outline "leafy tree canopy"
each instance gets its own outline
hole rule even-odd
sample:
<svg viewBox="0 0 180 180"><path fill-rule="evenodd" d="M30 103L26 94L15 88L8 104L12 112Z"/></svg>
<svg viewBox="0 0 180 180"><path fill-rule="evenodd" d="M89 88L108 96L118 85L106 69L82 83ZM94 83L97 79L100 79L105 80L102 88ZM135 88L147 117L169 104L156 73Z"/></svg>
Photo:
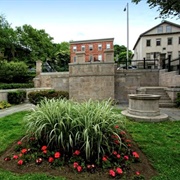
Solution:
<svg viewBox="0 0 180 180"><path fill-rule="evenodd" d="M148 3L150 8L158 7L159 15L160 16L155 18L161 18L165 19L171 16L172 17L178 17L176 18L180 19L180 1L178 0L147 0L147 4ZM132 2L137 4L141 1L143 0L132 0Z"/></svg>

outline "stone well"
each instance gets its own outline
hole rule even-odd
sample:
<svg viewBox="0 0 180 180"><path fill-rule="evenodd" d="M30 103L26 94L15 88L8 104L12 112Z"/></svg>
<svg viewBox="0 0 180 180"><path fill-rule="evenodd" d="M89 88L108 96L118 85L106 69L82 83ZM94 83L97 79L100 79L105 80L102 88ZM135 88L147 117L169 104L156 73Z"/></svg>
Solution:
<svg viewBox="0 0 180 180"><path fill-rule="evenodd" d="M168 116L165 114L160 113L159 104L160 95L144 94L130 94L129 97L129 106L127 110L123 111L122 110L122 114L126 116L131 119L133 119L137 121L149 121L156 122L163 121L168 119Z"/></svg>

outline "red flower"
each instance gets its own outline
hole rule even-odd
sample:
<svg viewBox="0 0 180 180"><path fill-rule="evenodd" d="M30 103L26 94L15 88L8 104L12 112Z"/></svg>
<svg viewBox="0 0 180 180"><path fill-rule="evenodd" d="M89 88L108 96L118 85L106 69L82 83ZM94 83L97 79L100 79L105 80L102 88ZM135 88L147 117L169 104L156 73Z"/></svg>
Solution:
<svg viewBox="0 0 180 180"><path fill-rule="evenodd" d="M116 175L115 171L111 169L110 171L109 169L109 175L113 177L117 176Z"/></svg>
<svg viewBox="0 0 180 180"><path fill-rule="evenodd" d="M131 153L134 155L132 156L138 159L139 158L139 154L136 152Z"/></svg>
<svg viewBox="0 0 180 180"><path fill-rule="evenodd" d="M80 172L83 170L82 166L77 166L77 171Z"/></svg>
<svg viewBox="0 0 180 180"><path fill-rule="evenodd" d="M18 155L14 155L13 158L14 159L18 159Z"/></svg>
<svg viewBox="0 0 180 180"><path fill-rule="evenodd" d="M48 162L51 163L55 160L54 159L53 157L49 157Z"/></svg>
<svg viewBox="0 0 180 180"><path fill-rule="evenodd" d="M18 141L17 144L20 145L23 143L20 141Z"/></svg>
<svg viewBox="0 0 180 180"><path fill-rule="evenodd" d="M4 158L5 161L10 161L12 159L9 157L10 156Z"/></svg>
<svg viewBox="0 0 180 180"><path fill-rule="evenodd" d="M20 153L19 156L20 157L24 154Z"/></svg>
<svg viewBox="0 0 180 180"><path fill-rule="evenodd" d="M88 164L87 167L87 169L91 169L92 167L92 166Z"/></svg>
<svg viewBox="0 0 180 180"><path fill-rule="evenodd" d="M131 144L126 145L129 147L131 147Z"/></svg>
<svg viewBox="0 0 180 180"><path fill-rule="evenodd" d="M22 154L26 154L27 153L27 149L22 149L21 152Z"/></svg>
<svg viewBox="0 0 180 180"><path fill-rule="evenodd" d="M24 163L23 160L19 160L18 163L18 165L22 165Z"/></svg>
<svg viewBox="0 0 180 180"><path fill-rule="evenodd" d="M120 133L121 135L125 135L127 133L125 131L121 131Z"/></svg>
<svg viewBox="0 0 180 180"><path fill-rule="evenodd" d="M126 142L131 142L131 140L127 139Z"/></svg>
<svg viewBox="0 0 180 180"><path fill-rule="evenodd" d="M81 154L80 153L80 152L81 151L77 150L72 154L77 155Z"/></svg>
<svg viewBox="0 0 180 180"><path fill-rule="evenodd" d="M115 128L118 129L120 127L117 125L115 125Z"/></svg>
<svg viewBox="0 0 180 180"><path fill-rule="evenodd" d="M44 149L43 154L47 154L47 150L45 150Z"/></svg>
<svg viewBox="0 0 180 180"><path fill-rule="evenodd" d="M57 160L58 157L59 159L61 155L60 152L56 152L54 155L54 156Z"/></svg>
<svg viewBox="0 0 180 180"><path fill-rule="evenodd" d="M113 155L117 155L117 151L113 151Z"/></svg>
<svg viewBox="0 0 180 180"><path fill-rule="evenodd" d="M123 174L123 173L122 169L118 167L116 170L116 173L119 174Z"/></svg>
<svg viewBox="0 0 180 180"><path fill-rule="evenodd" d="M41 151L47 150L47 146L42 146L41 150L43 150Z"/></svg>
<svg viewBox="0 0 180 180"><path fill-rule="evenodd" d="M41 164L42 162L42 158L38 158L37 160L36 158L36 164Z"/></svg>
<svg viewBox="0 0 180 180"><path fill-rule="evenodd" d="M137 170L135 174L138 176L140 175L140 172L138 171Z"/></svg>
<svg viewBox="0 0 180 180"><path fill-rule="evenodd" d="M30 137L30 140L33 141L35 140L35 137Z"/></svg>
<svg viewBox="0 0 180 180"><path fill-rule="evenodd" d="M73 165L74 168L76 168L80 165L76 162L74 162Z"/></svg>
<svg viewBox="0 0 180 180"><path fill-rule="evenodd" d="M118 154L115 156L119 159L121 157L120 154Z"/></svg>
<svg viewBox="0 0 180 180"><path fill-rule="evenodd" d="M114 143L116 144L120 144L119 140L115 140Z"/></svg>
<svg viewBox="0 0 180 180"><path fill-rule="evenodd" d="M107 161L107 157L105 156L103 156L102 160L105 161Z"/></svg>
<svg viewBox="0 0 180 180"><path fill-rule="evenodd" d="M124 157L125 160L129 160L129 158L126 154Z"/></svg>

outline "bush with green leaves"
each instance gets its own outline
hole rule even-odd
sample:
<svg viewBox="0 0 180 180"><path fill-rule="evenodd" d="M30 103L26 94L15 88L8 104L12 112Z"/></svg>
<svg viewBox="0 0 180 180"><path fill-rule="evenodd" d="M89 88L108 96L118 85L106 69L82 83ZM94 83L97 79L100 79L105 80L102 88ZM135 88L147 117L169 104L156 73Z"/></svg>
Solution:
<svg viewBox="0 0 180 180"><path fill-rule="evenodd" d="M79 103L64 99L58 100L52 99L50 100L46 99L42 101L37 105L34 111L29 114L25 117L25 121L27 125L27 135L31 137L31 136L35 136L41 146L46 144L50 150L60 150L65 157L70 158L70 156L77 149L81 151L81 157L84 157L85 161L98 164L102 164L102 158L104 155L112 153L114 151L118 151L122 148L125 148L125 146L122 142L121 138L119 134L121 130L124 126L125 120L123 116L119 114L114 111L112 106L111 101L94 101L90 100L86 102Z"/></svg>
<svg viewBox="0 0 180 180"><path fill-rule="evenodd" d="M49 90L44 90L42 91L38 91L30 92L28 95L29 102L30 102L36 105L40 103L40 101L44 99L45 98L50 99L54 98L56 99L60 99L64 98L69 99L69 93L65 91L61 91Z"/></svg>
<svg viewBox="0 0 180 180"><path fill-rule="evenodd" d="M11 104L19 104L24 102L26 98L26 91L21 90L17 90L17 91L8 92L8 97L7 95L8 99L8 102Z"/></svg>
<svg viewBox="0 0 180 180"><path fill-rule="evenodd" d="M6 101L0 101L0 109L2 109L6 108L11 107L11 104Z"/></svg>
<svg viewBox="0 0 180 180"><path fill-rule="evenodd" d="M32 83L0 83L0 89L13 89L28 88L33 88L34 86L34 84Z"/></svg>
<svg viewBox="0 0 180 180"><path fill-rule="evenodd" d="M177 93L176 103L177 107L180 107L180 93Z"/></svg>
<svg viewBox="0 0 180 180"><path fill-rule="evenodd" d="M6 62L1 62L0 71L0 82L9 83L13 82L20 83L24 82L26 78L28 75L28 69L27 65L23 62L8 62L4 61Z"/></svg>

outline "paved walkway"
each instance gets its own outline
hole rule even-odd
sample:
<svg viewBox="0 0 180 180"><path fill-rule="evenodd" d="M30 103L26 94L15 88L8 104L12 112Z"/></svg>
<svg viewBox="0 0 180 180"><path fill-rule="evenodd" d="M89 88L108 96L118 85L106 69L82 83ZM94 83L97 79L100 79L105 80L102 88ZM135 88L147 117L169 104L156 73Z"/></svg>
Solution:
<svg viewBox="0 0 180 180"><path fill-rule="evenodd" d="M0 110L0 117L2 117L12 114L16 112L24 111L33 109L34 105L33 105L29 103L24 103L26 104L22 104L14 106L11 107L6 109ZM180 109L176 108L160 108L160 110L161 112L166 114L168 115L170 120L175 121L179 121L180 119ZM127 109L128 105L126 104L120 104L118 105L117 106L117 107L123 110Z"/></svg>

